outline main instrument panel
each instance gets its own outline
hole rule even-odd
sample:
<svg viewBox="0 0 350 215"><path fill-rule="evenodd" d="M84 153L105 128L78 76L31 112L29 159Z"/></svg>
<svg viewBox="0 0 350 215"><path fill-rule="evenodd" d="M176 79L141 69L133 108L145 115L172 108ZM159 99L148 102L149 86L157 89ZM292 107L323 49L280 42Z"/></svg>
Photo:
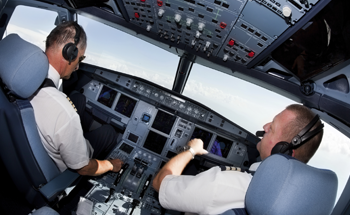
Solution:
<svg viewBox="0 0 350 215"><path fill-rule="evenodd" d="M195 156L204 168L209 168L216 165L227 165L247 169L249 165L247 149L247 143L248 132L208 108L181 95L177 95L173 92L140 79L117 73L97 69L94 74L94 79L83 87L83 92L87 99L87 110L100 121L111 124L123 132L122 138L115 149L108 158L118 158L124 161L123 169L118 173L109 173L90 181L95 185L86 196L94 202L94 214L140 214L145 211L149 214L160 214L162 209L157 199L157 194L150 185L157 171L170 159L176 155L187 142L194 138L199 138L203 140L205 149L210 153L201 157Z"/></svg>

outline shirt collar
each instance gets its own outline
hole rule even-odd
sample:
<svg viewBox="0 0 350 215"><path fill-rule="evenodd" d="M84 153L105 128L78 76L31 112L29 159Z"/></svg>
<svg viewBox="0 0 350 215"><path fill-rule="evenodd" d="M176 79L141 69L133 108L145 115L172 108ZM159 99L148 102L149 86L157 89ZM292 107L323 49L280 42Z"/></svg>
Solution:
<svg viewBox="0 0 350 215"><path fill-rule="evenodd" d="M60 76L56 69L50 64L49 65L49 69L47 78L51 79L54 83L56 87L57 88L58 88L60 79Z"/></svg>

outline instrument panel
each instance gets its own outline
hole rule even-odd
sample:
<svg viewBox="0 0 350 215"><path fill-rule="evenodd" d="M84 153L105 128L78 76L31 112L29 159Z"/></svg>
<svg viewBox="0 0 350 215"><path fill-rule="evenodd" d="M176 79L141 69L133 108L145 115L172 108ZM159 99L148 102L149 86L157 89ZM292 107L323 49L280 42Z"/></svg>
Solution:
<svg viewBox="0 0 350 215"><path fill-rule="evenodd" d="M125 165L119 173L108 173L91 181L93 187L86 197L94 202L94 214L140 214L146 211L150 214L161 214L163 210L159 204L157 194L150 185L154 176L166 162L180 152L181 148L194 138L199 138L203 140L205 149L210 153L199 157L195 156L204 168L209 168L216 165L227 165L247 169L249 164L246 139L249 133L208 108L181 95L176 95L170 91L138 79L125 75L97 69L92 80L83 87L83 92L87 99L86 109L96 118L103 122L108 123L123 131L123 136L114 151L110 153L109 158L118 158L124 161Z"/></svg>

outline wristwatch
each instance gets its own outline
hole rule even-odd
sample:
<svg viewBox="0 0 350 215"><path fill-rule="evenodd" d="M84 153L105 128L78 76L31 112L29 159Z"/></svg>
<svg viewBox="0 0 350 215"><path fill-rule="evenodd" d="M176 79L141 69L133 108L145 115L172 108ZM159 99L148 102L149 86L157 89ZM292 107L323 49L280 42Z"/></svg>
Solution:
<svg viewBox="0 0 350 215"><path fill-rule="evenodd" d="M188 151L192 154L192 158L193 160L196 154L194 150L194 149L187 145L186 145L184 146L183 146L181 150L179 151L181 152Z"/></svg>

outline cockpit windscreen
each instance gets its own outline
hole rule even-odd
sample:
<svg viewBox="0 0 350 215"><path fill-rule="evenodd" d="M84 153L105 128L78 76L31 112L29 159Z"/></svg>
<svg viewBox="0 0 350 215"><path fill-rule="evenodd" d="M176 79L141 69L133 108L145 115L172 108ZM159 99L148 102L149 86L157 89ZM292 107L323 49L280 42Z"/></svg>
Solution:
<svg viewBox="0 0 350 215"><path fill-rule="evenodd" d="M158 110L157 114L153 123L152 128L153 128L164 133L169 134L171 130L176 119L176 116L171 115L163 111L159 110Z"/></svg>
<svg viewBox="0 0 350 215"><path fill-rule="evenodd" d="M130 117L134 109L137 102L137 101L129 97L122 94L119 99L115 108L115 111L124 115L125 116Z"/></svg>
<svg viewBox="0 0 350 215"><path fill-rule="evenodd" d="M233 141L223 138L219 136L217 136L210 150L210 153L212 153L221 157L227 158L228 155L233 144Z"/></svg>
<svg viewBox="0 0 350 215"><path fill-rule="evenodd" d="M167 139L167 138L163 136L152 131L149 131L149 133L147 137L143 146L145 148L154 152L158 154L162 154L161 153L166 143Z"/></svg>
<svg viewBox="0 0 350 215"><path fill-rule="evenodd" d="M104 85L98 97L97 101L106 106L110 108L112 105L117 94L118 93L114 90Z"/></svg>
<svg viewBox="0 0 350 215"><path fill-rule="evenodd" d="M191 139L197 138L202 140L204 144L204 149L208 149L207 148L210 142L213 135L212 133L197 127L196 127L192 135Z"/></svg>

